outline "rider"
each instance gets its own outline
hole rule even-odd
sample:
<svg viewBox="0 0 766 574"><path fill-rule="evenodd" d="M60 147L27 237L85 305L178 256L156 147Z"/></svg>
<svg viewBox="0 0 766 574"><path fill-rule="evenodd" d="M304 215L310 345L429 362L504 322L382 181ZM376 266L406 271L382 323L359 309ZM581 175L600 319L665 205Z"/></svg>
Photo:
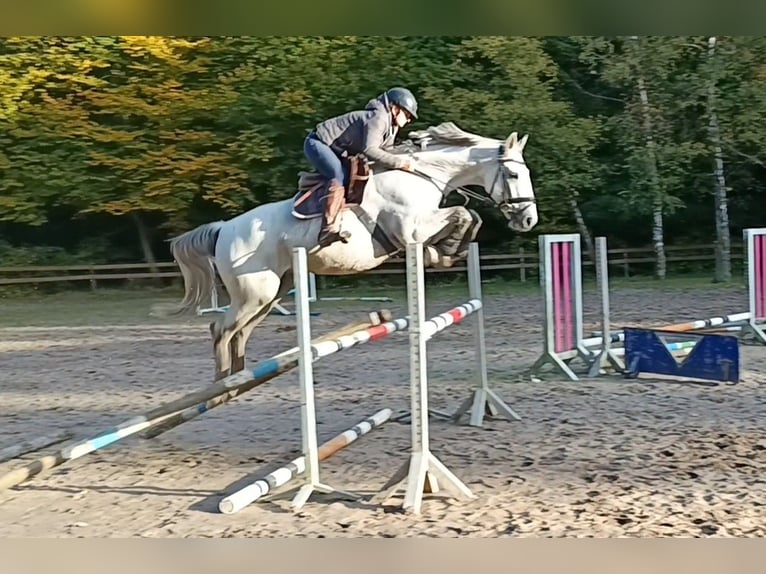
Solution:
<svg viewBox="0 0 766 574"><path fill-rule="evenodd" d="M402 87L394 87L368 102L364 110L354 111L320 122L304 141L304 154L317 171L330 180L323 217L323 222L318 238L320 244L329 244L338 240L346 242L350 234L339 232L338 216L344 204L345 192L345 176L340 157L344 154L352 155L361 154L384 167L409 171L414 169L411 159L389 153L386 149L393 146L398 130L417 118L418 103L411 91Z"/></svg>

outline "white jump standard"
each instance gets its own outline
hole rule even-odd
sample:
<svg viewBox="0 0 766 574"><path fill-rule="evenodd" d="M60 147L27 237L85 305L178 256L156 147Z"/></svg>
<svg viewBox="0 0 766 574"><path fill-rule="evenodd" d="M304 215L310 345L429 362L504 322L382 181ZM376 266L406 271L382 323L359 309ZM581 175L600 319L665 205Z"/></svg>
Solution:
<svg viewBox="0 0 766 574"><path fill-rule="evenodd" d="M440 483L457 496L470 499L475 497L469 488L440 461L430 450L426 340L449 325L449 321L425 321L425 296L423 250L422 244L407 244L406 251L406 266L408 290L410 362L411 412L411 453L408 459L372 500L381 502L387 499L403 486L405 491L402 509L420 513L426 482L431 492L437 492ZM461 307L462 311L453 310L449 313L455 323L481 307L481 301L473 299Z"/></svg>
<svg viewBox="0 0 766 574"><path fill-rule="evenodd" d="M329 494L334 493L348 499L358 499L360 495L338 490L320 481L319 470L319 458L316 431L316 416L314 394L313 364L308 294L308 271L306 250L302 248L293 249L293 269L295 280L295 292L298 344L299 350L298 359L301 393L301 419L303 454L305 458L305 476L304 483L298 490L293 500L293 508L297 510L303 506L314 492Z"/></svg>
<svg viewBox="0 0 766 574"><path fill-rule="evenodd" d="M467 264L469 295L470 299L481 301L482 305L475 311L476 316L474 321L477 368L477 386L472 393L460 406L450 418L456 423L465 413L470 413L469 425L481 428L485 414L496 417L500 411L510 420L521 420L520 416L499 397L488 385L488 371L484 325L484 309L481 285L480 258L478 248L478 244L474 242L469 245Z"/></svg>
<svg viewBox="0 0 766 574"><path fill-rule="evenodd" d="M480 257L477 243L473 242L469 245L467 259L467 270L470 304L475 301L481 303L469 311L474 315L474 338L477 366L475 388L454 413L450 413L429 409L431 415L457 423L465 414L469 414L469 422L471 426L482 427L485 414L496 418L501 413L510 420L521 420L520 416L509 406L489 387L484 324L484 310L481 281ZM426 338L430 339L432 335L450 325L463 319L467 315L459 315L462 306L435 317L426 323L427 330L438 326L437 331L429 332ZM398 421L403 421L410 418L410 413L405 413L392 419Z"/></svg>
<svg viewBox="0 0 766 574"><path fill-rule="evenodd" d="M596 279L601 298L602 321L601 347L592 360L588 374L592 377L598 376L605 363L609 364L618 372L624 371L625 366L611 347L612 339L610 324L610 305L608 271L608 254L606 237L596 237L595 256Z"/></svg>

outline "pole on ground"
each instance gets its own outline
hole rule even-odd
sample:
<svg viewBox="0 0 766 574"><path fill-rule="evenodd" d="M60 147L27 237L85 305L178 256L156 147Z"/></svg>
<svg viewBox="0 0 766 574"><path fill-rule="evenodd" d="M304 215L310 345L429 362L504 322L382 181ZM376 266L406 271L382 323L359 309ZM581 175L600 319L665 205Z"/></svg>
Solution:
<svg viewBox="0 0 766 574"><path fill-rule="evenodd" d="M252 482L246 486L227 496L219 502L219 510L225 514L232 514L237 512L253 502L273 493L274 489L281 487L306 470L305 456L300 456L289 463ZM387 421L393 412L389 409L384 408L373 415L358 423L352 428L337 435L318 447L318 461L323 461Z"/></svg>

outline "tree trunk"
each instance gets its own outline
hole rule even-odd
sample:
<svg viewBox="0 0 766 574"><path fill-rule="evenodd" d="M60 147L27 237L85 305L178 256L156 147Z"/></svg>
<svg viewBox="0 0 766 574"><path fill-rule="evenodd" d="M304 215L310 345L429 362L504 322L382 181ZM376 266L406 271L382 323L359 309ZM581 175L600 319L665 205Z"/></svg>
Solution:
<svg viewBox="0 0 766 574"><path fill-rule="evenodd" d="M715 190L714 196L716 237L716 259L715 282L727 282L731 280L731 248L728 211L727 193L722 149L716 104L716 90L717 76L712 73L709 78L708 91L708 113L709 117L708 130L714 156L714 168ZM711 65L715 56L716 37L709 37L708 48L708 55Z"/></svg>
<svg viewBox="0 0 766 574"><path fill-rule="evenodd" d="M156 264L157 263L152 249L148 231L142 219L139 214L134 212L131 215L136 226L145 261L150 265L150 271L153 273L159 273L159 269Z"/></svg>
<svg viewBox="0 0 766 574"><path fill-rule="evenodd" d="M595 250L592 237L586 225L581 211L579 207L578 198L579 195L577 191L573 191L570 195L569 199L578 230L583 240L585 253L588 259L595 265Z"/></svg>
<svg viewBox="0 0 766 574"><path fill-rule="evenodd" d="M643 124L647 153L647 166L653 197L653 218L652 237L656 259L656 266L655 273L658 279L666 278L666 256L664 246L663 195L659 179L659 175L656 155L655 144L652 133L652 123L648 95L645 85L644 79L639 70L637 82L639 91ZM638 38L634 36L633 39L636 43L636 49L639 50ZM636 60L640 63L640 57Z"/></svg>

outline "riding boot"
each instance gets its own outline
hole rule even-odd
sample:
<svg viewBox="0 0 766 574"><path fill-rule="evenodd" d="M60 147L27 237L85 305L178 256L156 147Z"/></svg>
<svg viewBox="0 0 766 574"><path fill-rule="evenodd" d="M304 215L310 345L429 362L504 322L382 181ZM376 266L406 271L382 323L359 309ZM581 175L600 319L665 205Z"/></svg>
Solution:
<svg viewBox="0 0 766 574"><path fill-rule="evenodd" d="M334 180L331 182L327 193L322 225L318 237L318 241L320 245L325 246L331 244L336 241L340 241L346 243L351 234L347 231L340 232L339 219L340 213L345 203L345 190L343 185Z"/></svg>

